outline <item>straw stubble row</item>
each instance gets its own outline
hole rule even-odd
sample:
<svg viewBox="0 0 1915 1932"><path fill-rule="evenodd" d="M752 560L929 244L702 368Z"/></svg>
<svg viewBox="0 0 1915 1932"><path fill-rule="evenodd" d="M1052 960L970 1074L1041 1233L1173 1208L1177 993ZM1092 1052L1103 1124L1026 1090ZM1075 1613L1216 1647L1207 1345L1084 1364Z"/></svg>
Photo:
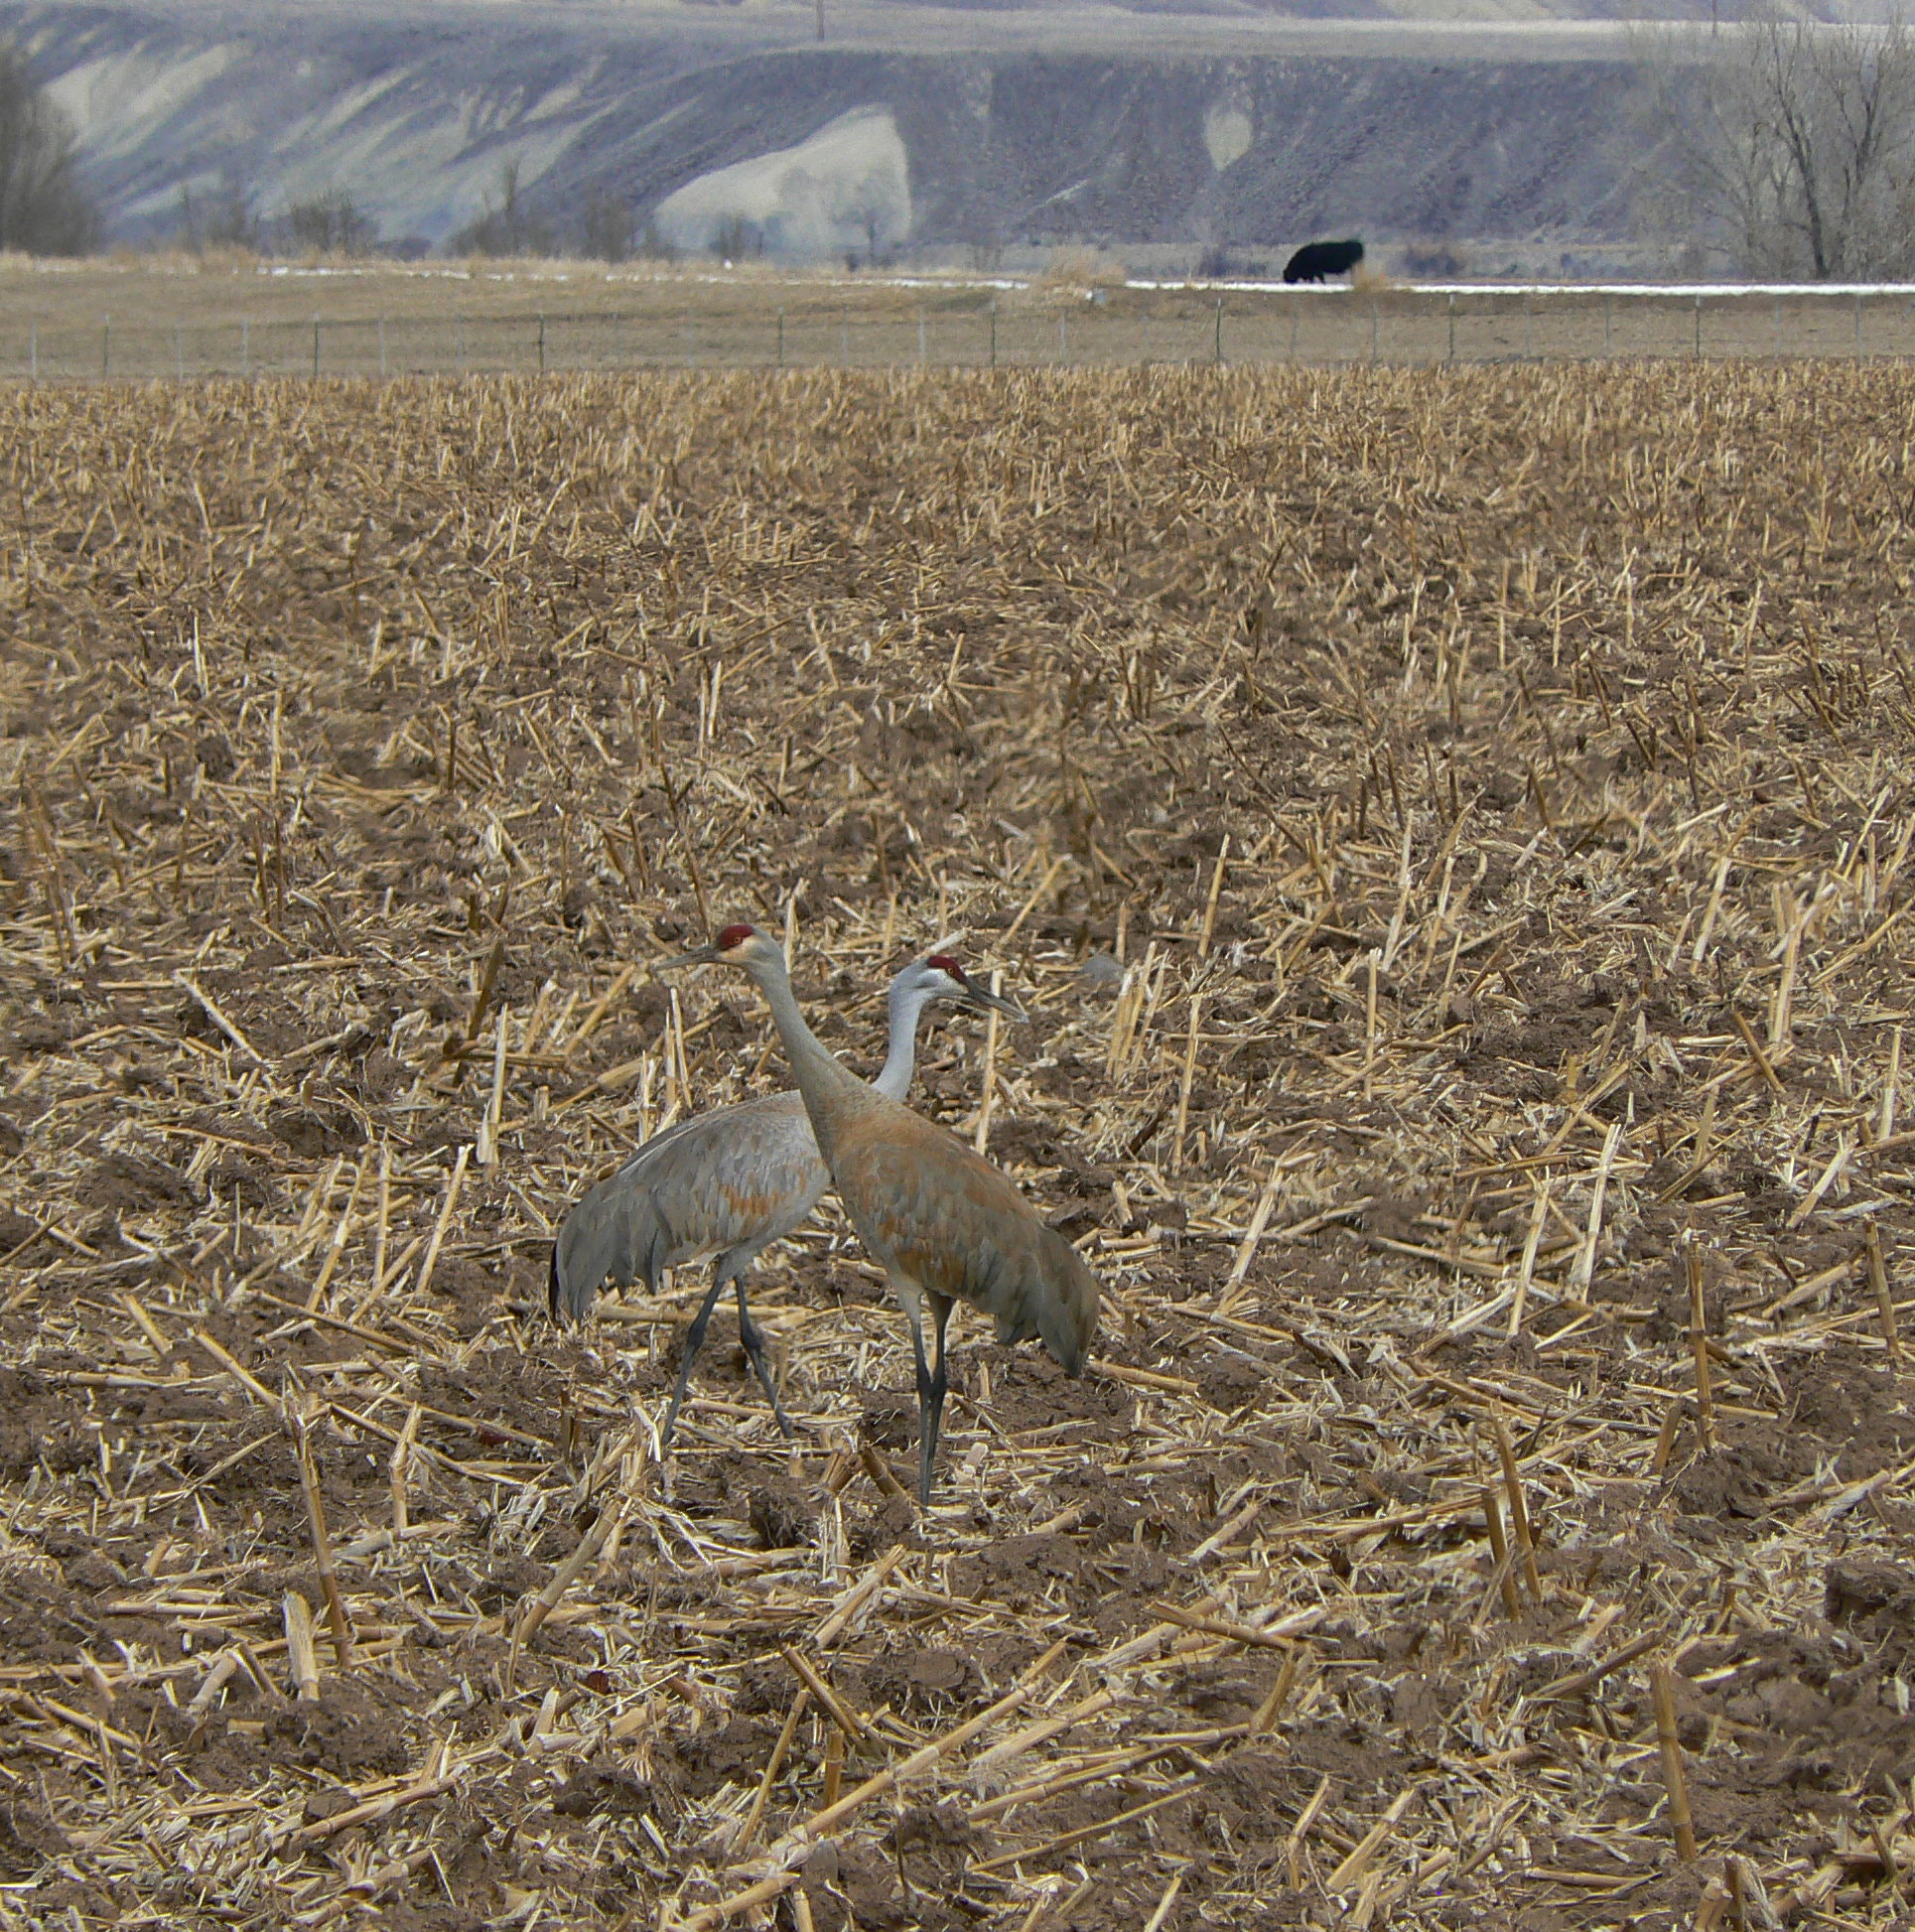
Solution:
<svg viewBox="0 0 1915 1932"><path fill-rule="evenodd" d="M1167 1925L1297 1887L1308 1911L1433 1924L1445 1899L1682 1904L1688 1831L1713 1897L1841 1903L1897 1859L1895 1813L1856 1787L1853 1858L1818 1861L1812 1811L1776 1818L1760 1862L1711 1841L1695 1793L1768 1739L1720 1725L1684 1743L1681 1683L1713 1645L1818 1619L1839 1537L1886 1551L1907 1470L1841 1461L1769 1480L1754 1517L1706 1514L1684 1476L1790 1417L1816 1374L1893 1370L1905 1240L1896 961L1910 834L1898 451L1910 401L1891 370L1481 373L492 384L17 397L8 450L21 539L5 559L8 870L9 1361L67 1433L7 1475L21 1577L90 1637L9 1669L20 1764L61 1770L45 1812L97 1885L158 1898L182 1853L240 1909L319 1913L423 1887L477 1824L511 1829L471 1866L491 1910L704 1923L814 1898L785 1862L834 1829L862 1884L957 1888L993 1923L1064 1922L1086 1885ZM759 1016L723 987L657 991L646 963L732 909L786 931L834 1044L866 1053L896 953L949 939L1037 1011L1033 1028L933 1041L924 1104L1018 1169L1106 1278L1104 1360L1080 1389L978 1346L947 1511L898 1555L881 1390L908 1384L902 1340L829 1212L757 1290L810 1443L792 1460L745 1385L701 1370L668 1495L649 1459L648 1420L688 1289L629 1302L582 1344L541 1326L542 1246L568 1198L643 1133L779 1076ZM168 1692L257 1759L233 1808L184 1749L128 1753L112 1714ZM284 1711L333 1700L399 1763L337 1794L286 1740ZM912 1882L904 1820L936 1797L986 1836ZM926 1645L970 1662L956 1694L896 1688ZM715 1784L697 1761L735 1733L750 1746ZM89 1597L76 1548L124 1573ZM1654 1546L1650 1585L1604 1551Z"/></svg>

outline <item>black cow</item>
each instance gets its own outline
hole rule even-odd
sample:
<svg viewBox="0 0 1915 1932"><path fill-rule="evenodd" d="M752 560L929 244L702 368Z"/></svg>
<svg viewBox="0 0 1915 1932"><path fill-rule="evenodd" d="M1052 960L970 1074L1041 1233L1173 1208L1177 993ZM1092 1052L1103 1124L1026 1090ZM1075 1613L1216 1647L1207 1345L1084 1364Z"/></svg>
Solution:
<svg viewBox="0 0 1915 1932"><path fill-rule="evenodd" d="M1327 277L1349 273L1363 260L1365 251L1361 239L1313 242L1298 249L1286 264L1283 278L1286 284L1324 281Z"/></svg>

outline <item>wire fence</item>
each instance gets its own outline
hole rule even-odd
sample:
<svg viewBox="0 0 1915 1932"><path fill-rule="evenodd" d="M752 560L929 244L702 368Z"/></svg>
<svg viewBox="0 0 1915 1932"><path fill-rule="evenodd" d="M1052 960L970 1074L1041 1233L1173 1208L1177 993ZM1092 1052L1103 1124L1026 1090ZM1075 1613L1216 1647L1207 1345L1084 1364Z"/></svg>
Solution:
<svg viewBox="0 0 1915 1932"><path fill-rule="evenodd" d="M0 325L0 379L40 382L288 376L376 378L423 374L696 368L1142 366L1198 362L1420 365L1600 359L1876 357L1915 356L1915 291L1610 292L1555 288L1529 291L1352 290L1140 292L1130 288L1072 301L969 299L907 304L688 309L680 313L575 313L128 324L19 321Z"/></svg>

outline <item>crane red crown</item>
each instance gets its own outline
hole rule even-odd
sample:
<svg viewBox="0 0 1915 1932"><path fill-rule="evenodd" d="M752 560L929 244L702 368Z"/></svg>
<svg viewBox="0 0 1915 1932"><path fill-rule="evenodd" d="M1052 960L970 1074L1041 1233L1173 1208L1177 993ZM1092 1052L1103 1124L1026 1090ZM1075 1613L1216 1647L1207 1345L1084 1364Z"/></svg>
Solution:
<svg viewBox="0 0 1915 1932"><path fill-rule="evenodd" d="M948 954L937 954L929 957L925 963L930 967L942 970L962 984L969 984L968 977L956 959Z"/></svg>
<svg viewBox="0 0 1915 1932"><path fill-rule="evenodd" d="M720 931L716 939L717 948L721 951L732 950L753 936L755 929L749 924L740 923L728 926Z"/></svg>

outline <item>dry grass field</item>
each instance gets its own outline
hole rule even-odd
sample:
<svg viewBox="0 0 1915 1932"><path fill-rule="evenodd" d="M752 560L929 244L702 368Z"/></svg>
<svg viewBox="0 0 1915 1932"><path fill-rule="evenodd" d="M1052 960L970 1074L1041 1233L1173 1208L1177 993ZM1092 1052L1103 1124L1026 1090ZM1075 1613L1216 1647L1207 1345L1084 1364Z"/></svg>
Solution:
<svg viewBox="0 0 1915 1932"><path fill-rule="evenodd" d="M589 378L8 390L0 611L0 1922L69 1926L1062 1928L1901 1925L1915 1846L1915 1413L1902 1337L1915 1255L1907 960L1915 953L1912 383L1895 368L1607 368ZM929 1035L919 1105L988 1146L1093 1262L1107 1295L1094 1367L1081 1381L960 1319L938 1506L909 1503L913 1406L902 1322L831 1210L757 1277L797 1441L777 1437L722 1311L667 1469L654 1433L700 1274L558 1334L542 1308L548 1235L575 1191L671 1118L781 1082L778 1049L747 984L653 965L736 916L793 933L798 991L836 1047L874 1065L888 972L943 940L1033 1009L995 1042L961 1020Z"/></svg>
<svg viewBox="0 0 1915 1932"><path fill-rule="evenodd" d="M588 373L657 369L1143 366L1211 363L1398 364L1705 358L1866 359L1915 356L1915 303L1907 291L1755 293L1606 292L1598 288L1424 290L1378 282L1310 288L1125 285L1117 258L1064 250L1048 274L1026 283L946 275L918 278L685 263L260 261L248 256L150 255L57 263L0 256L0 378L47 382L227 376Z"/></svg>

